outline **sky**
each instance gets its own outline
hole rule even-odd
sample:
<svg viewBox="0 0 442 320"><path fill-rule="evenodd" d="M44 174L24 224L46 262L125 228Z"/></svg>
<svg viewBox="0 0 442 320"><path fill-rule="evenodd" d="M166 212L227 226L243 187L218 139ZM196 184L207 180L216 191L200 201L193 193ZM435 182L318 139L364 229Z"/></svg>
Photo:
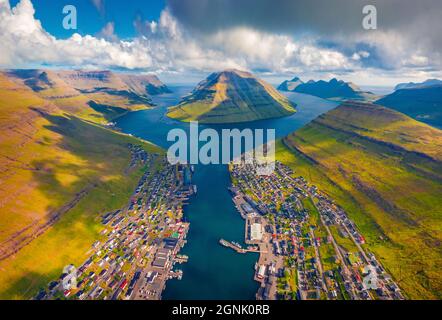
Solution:
<svg viewBox="0 0 442 320"><path fill-rule="evenodd" d="M365 86L393 86L399 82L420 81L430 78L442 78L442 35L441 31L442 1L438 0L371 0L136 0L0 0L0 68L54 68L109 69L124 72L157 73L163 81L176 83L197 82L212 72L230 68L249 70L275 84L298 75L304 80L338 78ZM363 29L363 6L373 4L377 10L377 30ZM63 7L73 5L77 12L77 27L74 31L63 28Z"/></svg>

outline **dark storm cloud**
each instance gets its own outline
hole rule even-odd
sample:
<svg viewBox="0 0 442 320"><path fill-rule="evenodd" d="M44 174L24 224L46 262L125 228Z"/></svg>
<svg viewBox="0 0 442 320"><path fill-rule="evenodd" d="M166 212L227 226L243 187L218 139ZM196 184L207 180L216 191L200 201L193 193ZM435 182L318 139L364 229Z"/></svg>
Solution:
<svg viewBox="0 0 442 320"><path fill-rule="evenodd" d="M380 1L360 0L169 0L168 4L173 15L183 24L199 32L208 33L236 26L248 26L259 30L289 34L298 34L306 32L311 32L322 36L347 35L354 35L365 31L362 27L362 8L366 5L371 4L375 5L378 11L378 31L386 31L407 32L409 36L420 40L428 46L438 48L442 42L441 22L442 12L442 0L384 0Z"/></svg>
<svg viewBox="0 0 442 320"><path fill-rule="evenodd" d="M168 0L169 11L185 26L196 33L210 35L218 31L239 27L247 27L264 32L290 35L295 41L310 35L319 47L337 50L349 58L356 59L361 66L391 70L406 66L426 67L435 66L439 69L442 65L442 0L280 0ZM376 5L378 17L378 30L364 30L362 26L363 15L362 10L365 5ZM358 54L362 52L368 53L362 59Z"/></svg>
<svg viewBox="0 0 442 320"><path fill-rule="evenodd" d="M365 5L372 4L376 6L378 10L380 27L391 28L405 26L416 20L426 17L440 18L442 11L442 0L384 0L380 1L360 0L168 0L169 7L174 15L183 23L201 31L213 31L218 29L240 25L246 25L260 29L271 31L288 32L310 30L325 32L348 31L353 31L361 29L362 9Z"/></svg>

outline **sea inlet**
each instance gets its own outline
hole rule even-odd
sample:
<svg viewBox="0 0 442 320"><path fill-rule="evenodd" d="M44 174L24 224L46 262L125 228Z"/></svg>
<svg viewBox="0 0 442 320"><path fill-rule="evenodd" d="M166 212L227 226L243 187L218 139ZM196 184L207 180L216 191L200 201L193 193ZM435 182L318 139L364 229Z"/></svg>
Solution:
<svg viewBox="0 0 442 320"><path fill-rule="evenodd" d="M190 229L187 238L188 242L181 253L189 256L189 261L179 267L183 270L183 280L169 280L162 299L175 300L245 300L254 299L259 286L253 279L254 273L254 267L258 257L256 253L239 254L219 244L220 238L244 244L244 221L234 206L228 188L231 184L227 165L195 165L195 173L193 177L193 183L197 185L198 193L190 201L189 205L185 209L185 219L190 222ZM176 128L188 129L189 125L169 119L165 115L167 108L177 104L181 97L189 93L193 88L182 86L171 86L173 93L154 97L156 108L130 113L116 120L117 126L124 132L149 141L167 149L171 143L166 141L169 130ZM289 117L238 124L204 126L200 125L201 129L210 127L216 130L237 128L241 130L246 128L255 129L276 129L276 138L280 138L298 129L320 115L336 107L337 103L306 95L294 93L285 93L289 98L298 105L298 112Z"/></svg>

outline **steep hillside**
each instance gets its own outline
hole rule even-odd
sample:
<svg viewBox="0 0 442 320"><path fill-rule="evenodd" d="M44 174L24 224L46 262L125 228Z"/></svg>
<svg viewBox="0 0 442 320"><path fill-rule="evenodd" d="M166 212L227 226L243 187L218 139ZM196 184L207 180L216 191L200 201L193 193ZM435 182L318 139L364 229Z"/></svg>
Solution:
<svg viewBox="0 0 442 320"><path fill-rule="evenodd" d="M182 102L177 106L170 109L168 115L169 117L183 121L198 121L202 123L230 123L245 122L286 116L295 112L294 105L270 85L250 74L251 73L234 70L228 70L221 72L212 74L205 80L200 83L188 97L184 98Z"/></svg>
<svg viewBox="0 0 442 320"><path fill-rule="evenodd" d="M326 99L339 100L355 100L372 101L377 98L373 93L362 91L359 87L352 83L345 82L341 80L333 79L327 82L322 80L316 81L311 80L305 83L297 77L291 81L284 81L278 88L278 90L295 92L307 94Z"/></svg>
<svg viewBox="0 0 442 320"><path fill-rule="evenodd" d="M171 93L170 89L166 85L160 81L158 77L154 75L144 75L120 74L119 76L124 82L128 86L129 90L136 93L140 95L145 95L147 94L152 96L154 95L158 95L167 93Z"/></svg>
<svg viewBox="0 0 442 320"><path fill-rule="evenodd" d="M367 245L381 260L410 298L442 298L442 277L438 271L442 257L441 245L442 237L442 138L442 131L423 124L395 111L375 105L358 103L345 103L315 120L303 128L284 139L278 148L277 158L293 167L297 175L301 175L324 191L349 213L367 239Z"/></svg>
<svg viewBox="0 0 442 320"><path fill-rule="evenodd" d="M19 84L23 84L29 87L40 97L50 101L63 110L94 122L102 124L112 120L128 112L150 108L151 104L149 90L159 94L168 91L167 87L154 76L122 75L107 71L63 71L41 70L11 70L6 73L9 78Z"/></svg>
<svg viewBox="0 0 442 320"><path fill-rule="evenodd" d="M38 93L49 90L57 90L63 83L57 83L41 74L36 82L24 84L11 80L5 73L0 73L0 268L0 299L29 298L50 279L56 278L63 267L71 261L79 262L84 258L84 254L97 237L101 227L97 215L104 211L118 208L125 204L142 174L142 168L127 172L131 159L128 143L141 145L150 152L161 152L158 148L134 138L107 130L66 113L50 100L43 99Z"/></svg>
<svg viewBox="0 0 442 320"><path fill-rule="evenodd" d="M406 114L417 120L442 128L442 85L434 85L436 86L410 88L398 90L391 94L375 102L376 103L396 110Z"/></svg>

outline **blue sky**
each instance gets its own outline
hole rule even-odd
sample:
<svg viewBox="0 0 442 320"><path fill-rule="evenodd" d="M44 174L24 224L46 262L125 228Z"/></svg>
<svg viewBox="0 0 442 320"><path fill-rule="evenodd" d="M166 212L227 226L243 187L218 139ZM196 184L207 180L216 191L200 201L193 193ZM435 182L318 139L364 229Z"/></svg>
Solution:
<svg viewBox="0 0 442 320"><path fill-rule="evenodd" d="M64 6L68 4L73 5L77 8L78 18L78 30L74 30L82 35L91 34L96 34L104 27L107 22L115 22L115 31L120 38L127 38L136 36L136 32L133 26L133 22L138 15L147 20L157 20L166 5L164 0L128 0L124 1L112 0L103 0L95 2L97 4L102 3L102 10L96 7L93 1L89 0L71 0L67 1L53 0L38 0L33 2L35 10L35 17L41 21L44 29L53 35L59 38L68 38L75 32L72 30L65 30L62 26L61 22L63 18L62 10ZM14 7L20 0L12 0L11 3Z"/></svg>
<svg viewBox="0 0 442 320"><path fill-rule="evenodd" d="M229 68L249 70L275 83L298 75L304 80L337 78L369 86L392 86L399 82L424 80L428 78L440 78L442 65L442 38L440 18L442 14L442 0L391 0L387 1L355 0L278 0L135 0L0 0L0 68L28 68L42 67L122 70L128 72L157 73L161 78L172 79L176 82L195 81L211 72ZM378 30L364 30L362 26L362 7L371 2L377 5ZM78 30L65 30L62 25L63 18L62 9L67 4L76 6L78 17Z"/></svg>

